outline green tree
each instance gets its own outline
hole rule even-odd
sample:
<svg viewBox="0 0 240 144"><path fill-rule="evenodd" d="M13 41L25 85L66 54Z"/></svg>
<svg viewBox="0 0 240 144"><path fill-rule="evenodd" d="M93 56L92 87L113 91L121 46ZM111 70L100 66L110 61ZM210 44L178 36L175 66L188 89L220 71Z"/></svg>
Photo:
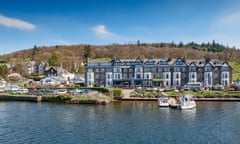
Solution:
<svg viewBox="0 0 240 144"><path fill-rule="evenodd" d="M83 56L84 58L84 63L87 63L88 59L91 55L91 49L90 45L86 45L84 48Z"/></svg>
<svg viewBox="0 0 240 144"><path fill-rule="evenodd" d="M48 62L50 66L57 66L59 63L60 56L56 53L52 53L51 57L49 58Z"/></svg>
<svg viewBox="0 0 240 144"><path fill-rule="evenodd" d="M13 71L22 75L22 76L26 76L27 74L26 73L25 66L23 64L19 63L17 64L13 67Z"/></svg>
<svg viewBox="0 0 240 144"><path fill-rule="evenodd" d="M8 69L6 65L4 64L5 65L0 65L0 76L1 78L5 78L8 72Z"/></svg>
<svg viewBox="0 0 240 144"><path fill-rule="evenodd" d="M184 46L183 42L180 42L178 45L179 49L180 48Z"/></svg>
<svg viewBox="0 0 240 144"><path fill-rule="evenodd" d="M32 56L33 58L36 53L38 49L39 48L35 45L33 49Z"/></svg>

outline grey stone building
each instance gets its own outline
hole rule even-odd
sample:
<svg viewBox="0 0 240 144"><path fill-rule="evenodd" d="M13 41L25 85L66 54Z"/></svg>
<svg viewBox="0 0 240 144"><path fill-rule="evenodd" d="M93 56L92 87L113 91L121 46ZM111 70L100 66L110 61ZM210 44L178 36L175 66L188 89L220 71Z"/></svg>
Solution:
<svg viewBox="0 0 240 144"><path fill-rule="evenodd" d="M94 86L111 87L133 87L137 86L150 87L165 87L169 88L173 87L178 88L183 86L189 83L201 83L203 87L212 87L216 85L230 86L231 82L232 73L232 69L227 61L223 62L216 60L207 59L203 60L187 60L183 58L172 59L148 60L144 60L140 58L133 60L130 59L126 60L121 60L116 58L109 61L89 61L85 66L85 82L86 86L90 87Z"/></svg>

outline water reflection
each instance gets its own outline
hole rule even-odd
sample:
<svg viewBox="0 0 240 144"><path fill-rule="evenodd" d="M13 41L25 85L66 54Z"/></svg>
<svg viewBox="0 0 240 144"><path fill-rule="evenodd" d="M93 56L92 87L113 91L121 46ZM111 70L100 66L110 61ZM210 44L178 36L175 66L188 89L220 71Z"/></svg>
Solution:
<svg viewBox="0 0 240 144"><path fill-rule="evenodd" d="M194 120L196 116L197 108L192 108L194 109L182 110L181 111L182 117L186 120Z"/></svg>
<svg viewBox="0 0 240 144"><path fill-rule="evenodd" d="M87 105L70 105L47 103L43 103L39 104L35 103L19 102L5 103L0 103L0 143L114 143L118 144L123 143L239 143L240 130L238 129L240 118L240 103L206 102L198 102L196 109L188 110L181 110L166 108L159 108L156 102L118 102L103 106Z"/></svg>

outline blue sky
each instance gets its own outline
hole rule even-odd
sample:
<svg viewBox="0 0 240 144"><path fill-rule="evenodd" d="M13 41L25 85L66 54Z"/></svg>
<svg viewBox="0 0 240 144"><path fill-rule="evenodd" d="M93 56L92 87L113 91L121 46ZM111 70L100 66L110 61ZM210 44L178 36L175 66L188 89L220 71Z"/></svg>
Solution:
<svg viewBox="0 0 240 144"><path fill-rule="evenodd" d="M240 47L240 1L236 0L145 0L0 0L0 55L24 49L32 48L34 45L39 46L65 45L78 44L82 43L87 44L97 44L97 45L118 43L122 44L129 43L135 43L138 39L142 42L174 42L178 43L181 41L185 43L193 41L200 43L214 40L224 45Z"/></svg>

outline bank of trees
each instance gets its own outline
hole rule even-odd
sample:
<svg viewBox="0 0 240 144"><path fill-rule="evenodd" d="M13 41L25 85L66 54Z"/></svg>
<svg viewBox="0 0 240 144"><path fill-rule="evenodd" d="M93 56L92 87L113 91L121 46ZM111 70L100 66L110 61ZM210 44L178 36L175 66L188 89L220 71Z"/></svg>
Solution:
<svg viewBox="0 0 240 144"><path fill-rule="evenodd" d="M188 59L200 59L209 58L222 60L233 61L240 57L240 53L238 49L234 48L235 47L230 48L214 41L200 44L193 42L186 43L173 41L168 43L160 42L162 43L144 43L139 40L134 43L122 44L115 44L104 46L86 45L84 44L80 45L62 46L58 46L60 45L50 47L42 46L35 46L31 49L24 50L5 55L0 56L0 61L3 60L7 61L8 63L15 64L20 63L23 65L32 60L39 62L48 62L52 66L58 66L62 65L63 67L71 72L84 72L84 64L88 59L92 60L93 59L109 60L115 57L122 59L134 59L138 57L149 59L171 58L184 57Z"/></svg>

